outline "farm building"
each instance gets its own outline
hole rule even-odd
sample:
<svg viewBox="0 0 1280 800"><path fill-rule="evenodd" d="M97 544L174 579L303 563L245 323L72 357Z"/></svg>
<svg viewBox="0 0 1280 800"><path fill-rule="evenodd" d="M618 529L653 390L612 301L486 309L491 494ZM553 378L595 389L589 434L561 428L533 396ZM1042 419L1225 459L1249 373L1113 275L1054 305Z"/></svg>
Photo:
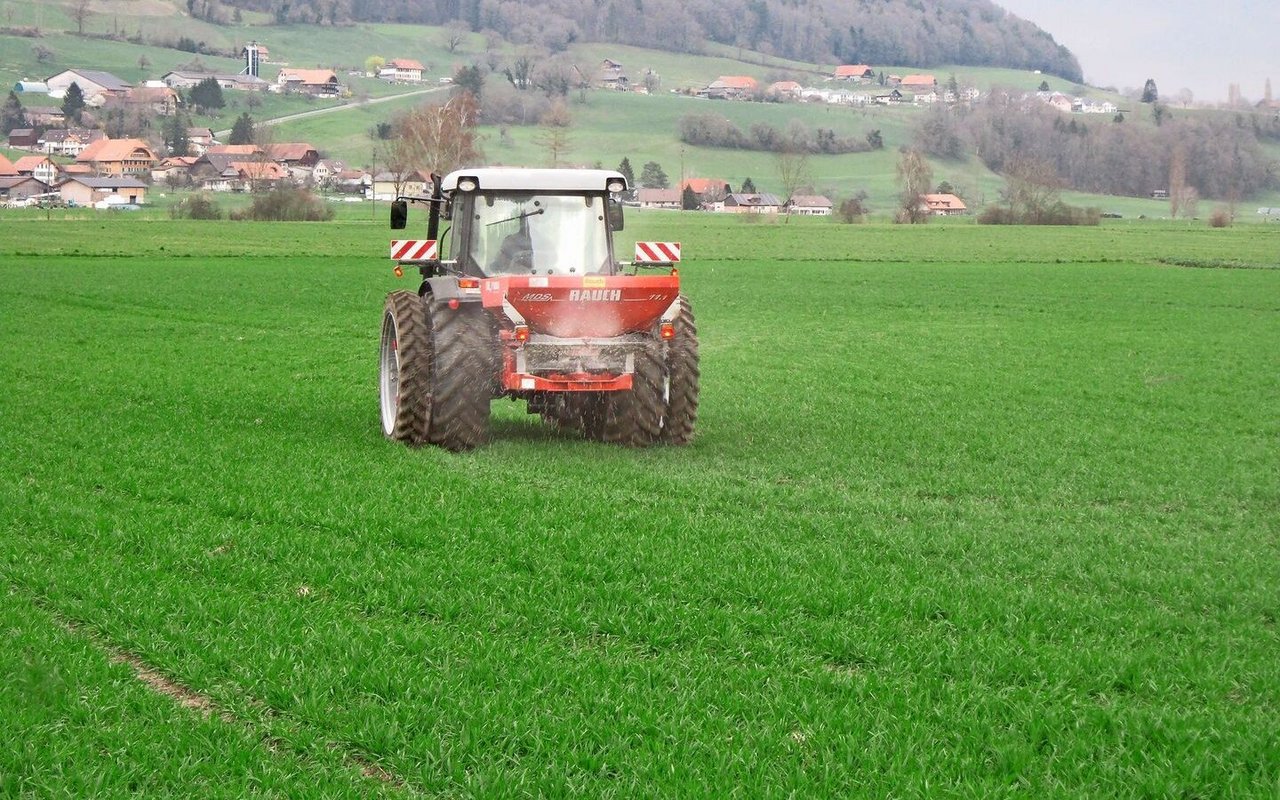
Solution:
<svg viewBox="0 0 1280 800"><path fill-rule="evenodd" d="M666 189L640 188L637 193L637 199L641 208L648 209L681 209L681 191L677 189Z"/></svg>
<svg viewBox="0 0 1280 800"><path fill-rule="evenodd" d="M612 59L604 58L595 76L595 85L599 88L626 91L629 87L629 80L623 69L623 64Z"/></svg>
<svg viewBox="0 0 1280 800"><path fill-rule="evenodd" d="M782 203L775 195L767 193L731 193L720 203L716 203L714 210L732 213L778 213L781 209Z"/></svg>
<svg viewBox="0 0 1280 800"><path fill-rule="evenodd" d="M274 160L290 168L305 167L308 171L318 163L320 159L319 151L309 143L301 142L294 143L276 143L266 146L266 154Z"/></svg>
<svg viewBox="0 0 1280 800"><path fill-rule="evenodd" d="M51 127L64 125L66 120L65 114L59 107L49 106L32 106L24 107L27 123L37 127Z"/></svg>
<svg viewBox="0 0 1280 800"><path fill-rule="evenodd" d="M307 93L318 96L337 96L342 91L336 74L333 70L321 69L297 69L287 68L280 70L275 83L279 90Z"/></svg>
<svg viewBox="0 0 1280 800"><path fill-rule="evenodd" d="M858 82L868 81L874 78L874 72L869 65L860 64L858 65L843 65L837 66L833 73L832 78L836 80Z"/></svg>
<svg viewBox="0 0 1280 800"><path fill-rule="evenodd" d="M8 147L15 149L24 149L29 150L37 148L39 137L35 130L30 128L16 128L9 133L8 140Z"/></svg>
<svg viewBox="0 0 1280 800"><path fill-rule="evenodd" d="M172 89L189 89L209 78L214 78L222 89L226 90L249 91L257 91L266 90L271 84L257 76L245 74L213 73L208 73L181 71L170 71L161 76L160 80Z"/></svg>
<svg viewBox="0 0 1280 800"><path fill-rule="evenodd" d="M75 176L66 179L56 188L65 202L88 206L113 197L121 203L140 204L145 202L147 185L135 177L93 177Z"/></svg>
<svg viewBox="0 0 1280 800"><path fill-rule="evenodd" d="M0 153L0 176L14 176L18 174L14 164L2 153Z"/></svg>
<svg viewBox="0 0 1280 800"><path fill-rule="evenodd" d="M0 177L0 202L24 201L29 198L49 192L49 186L31 176L25 175L5 175Z"/></svg>
<svg viewBox="0 0 1280 800"><path fill-rule="evenodd" d="M175 90L167 86L143 86L131 88L125 95L124 101L130 105L146 107L155 114L162 116L169 116L175 113L180 103L180 98Z"/></svg>
<svg viewBox="0 0 1280 800"><path fill-rule="evenodd" d="M77 84L87 101L96 98L107 96L124 96L133 85L106 71L75 69L69 69L48 78L45 82L51 95L58 97L64 96L66 92L73 83Z"/></svg>
<svg viewBox="0 0 1280 800"><path fill-rule="evenodd" d="M743 99L756 91L759 85L755 78L747 76L721 76L705 88L697 92L698 96L706 97L712 99Z"/></svg>
<svg viewBox="0 0 1280 800"><path fill-rule="evenodd" d="M384 200L392 200L398 196L423 196L428 194L430 183L430 175L420 170L414 170L407 173L380 172L373 177L373 193L375 199Z"/></svg>

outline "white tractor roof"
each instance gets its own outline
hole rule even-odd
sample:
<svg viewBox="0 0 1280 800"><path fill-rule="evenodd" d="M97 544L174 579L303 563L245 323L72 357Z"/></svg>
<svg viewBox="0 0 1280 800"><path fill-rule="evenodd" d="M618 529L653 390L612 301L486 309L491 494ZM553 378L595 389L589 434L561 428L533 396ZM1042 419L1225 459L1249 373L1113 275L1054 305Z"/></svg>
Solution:
<svg viewBox="0 0 1280 800"><path fill-rule="evenodd" d="M480 191L571 191L607 191L607 182L611 180L622 180L625 186L626 180L619 172L611 170L494 167L478 167L457 169L443 178L442 189L446 192L454 192L460 178L469 177L476 179Z"/></svg>

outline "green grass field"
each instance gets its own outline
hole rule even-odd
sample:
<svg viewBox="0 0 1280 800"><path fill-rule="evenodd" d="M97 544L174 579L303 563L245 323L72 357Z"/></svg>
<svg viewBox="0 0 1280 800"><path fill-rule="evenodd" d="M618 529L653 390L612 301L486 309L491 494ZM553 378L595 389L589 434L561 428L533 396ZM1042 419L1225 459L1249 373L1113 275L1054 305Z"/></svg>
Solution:
<svg viewBox="0 0 1280 800"><path fill-rule="evenodd" d="M887 796L1275 796L1280 789L1280 414L1280 226L1194 227L1150 223L1067 229L754 223L706 215L630 214L626 237L684 241L683 279L700 318L703 388L697 440L689 448L634 451L595 445L537 424L513 403L495 403L493 444L466 456L390 444L378 433L375 354L383 295L398 283L383 256L389 232L362 207L329 224L184 223L130 215L44 217L6 213L0 226L0 611L0 795L9 796ZM157 688L206 704L209 713L186 707Z"/></svg>

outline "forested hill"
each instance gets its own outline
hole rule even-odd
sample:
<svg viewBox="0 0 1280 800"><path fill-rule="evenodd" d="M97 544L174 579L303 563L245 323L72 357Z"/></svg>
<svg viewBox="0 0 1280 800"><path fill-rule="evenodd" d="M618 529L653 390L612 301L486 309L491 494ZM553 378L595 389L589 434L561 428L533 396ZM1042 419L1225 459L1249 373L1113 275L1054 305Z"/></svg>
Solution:
<svg viewBox="0 0 1280 800"><path fill-rule="evenodd" d="M271 13L278 22L336 24L348 21L394 22L444 25L456 20L473 31L493 30L512 42L562 49L575 41L610 41L676 51L696 51L704 39L804 61L928 66L946 64L1038 69L1079 83L1082 70L1074 55L1037 26L1013 15L988 0L738 0L225 0L223 4ZM220 6L210 0L187 0L192 8Z"/></svg>

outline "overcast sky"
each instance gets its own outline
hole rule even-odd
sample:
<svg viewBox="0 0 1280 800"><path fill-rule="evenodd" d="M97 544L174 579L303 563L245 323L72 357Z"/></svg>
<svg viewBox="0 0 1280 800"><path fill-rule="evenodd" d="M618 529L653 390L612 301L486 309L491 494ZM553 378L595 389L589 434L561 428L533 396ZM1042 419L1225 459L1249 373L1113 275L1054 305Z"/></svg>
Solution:
<svg viewBox="0 0 1280 800"><path fill-rule="evenodd" d="M1243 96L1255 101L1262 98L1266 77L1273 80L1273 96L1280 97L1280 2L1273 0L1089 0L995 0L1005 9L1040 26L1078 57L1086 81L1092 85L1141 88L1147 78L1154 78L1161 95L1172 99L1181 88L1190 88L1198 101L1225 101L1230 83L1239 83Z"/></svg>

